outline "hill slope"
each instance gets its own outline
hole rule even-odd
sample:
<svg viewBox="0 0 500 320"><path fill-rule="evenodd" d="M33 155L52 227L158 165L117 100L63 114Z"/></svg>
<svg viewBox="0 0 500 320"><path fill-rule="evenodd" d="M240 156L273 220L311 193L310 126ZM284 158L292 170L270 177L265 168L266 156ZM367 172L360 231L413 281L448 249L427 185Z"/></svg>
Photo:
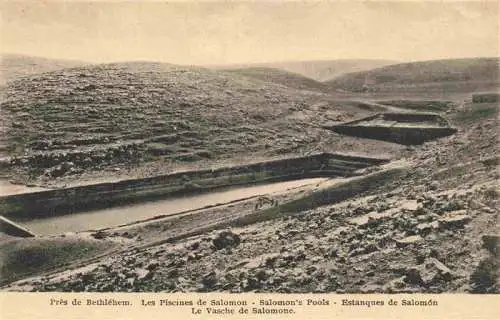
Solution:
<svg viewBox="0 0 500 320"><path fill-rule="evenodd" d="M295 73L319 81L327 81L346 73L368 70L372 69L397 63L397 61L387 60L365 59L347 59L345 60L328 60L306 61L273 62L266 63L244 64L238 64L227 66L219 66L218 68L226 69L257 68L273 68Z"/></svg>
<svg viewBox="0 0 500 320"><path fill-rule="evenodd" d="M52 59L14 54L3 54L0 58L1 59L0 66L0 84L4 84L5 82L15 80L25 76L64 69L88 64L81 61L70 60Z"/></svg>
<svg viewBox="0 0 500 320"><path fill-rule="evenodd" d="M349 148L355 149L358 141L323 134L314 126L330 119L339 121L369 113L362 109L332 104L331 97L323 93L297 90L233 73L155 63L136 62L98 65L67 69L33 76L10 82L3 89L2 118L6 119L4 148L6 156L16 157L14 169L20 171L13 175L28 177L29 181L40 178L51 180L63 176L103 170L128 170L132 167L150 168L141 174L157 174L171 168L170 164L187 164L204 162L217 163L224 159L265 157L298 154L314 148L322 142L330 148L346 149L343 145L349 142ZM156 161L159 165L152 169L149 164ZM377 143L377 149L383 151L384 147Z"/></svg>
<svg viewBox="0 0 500 320"><path fill-rule="evenodd" d="M320 82L296 73L288 72L280 69L260 67L256 67L252 68L230 69L222 70L225 72L232 73L276 84L280 84L288 87L303 90L324 90L328 87Z"/></svg>
<svg viewBox="0 0 500 320"><path fill-rule="evenodd" d="M348 91L377 91L386 88L391 89L398 88L422 86L440 86L464 84L475 84L479 86L494 83L498 83L498 58L473 58L469 59L457 59L426 61L393 65L366 71L358 72L347 74L325 83L333 88Z"/></svg>

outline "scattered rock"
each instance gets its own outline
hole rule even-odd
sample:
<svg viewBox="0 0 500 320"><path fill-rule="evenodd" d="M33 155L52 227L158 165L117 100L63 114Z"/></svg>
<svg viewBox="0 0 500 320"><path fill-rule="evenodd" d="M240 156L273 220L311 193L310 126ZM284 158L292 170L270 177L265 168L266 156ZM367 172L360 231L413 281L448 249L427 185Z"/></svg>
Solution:
<svg viewBox="0 0 500 320"><path fill-rule="evenodd" d="M429 259L431 264L438 269L441 273L446 274L452 274L451 268L450 270L446 265L445 265L437 259L435 258L431 258Z"/></svg>
<svg viewBox="0 0 500 320"><path fill-rule="evenodd" d="M300 233L299 230L293 229L291 229L287 231L286 234L287 237L292 237Z"/></svg>
<svg viewBox="0 0 500 320"><path fill-rule="evenodd" d="M452 200L441 201L437 204L438 210L438 211L442 213L445 212L450 212L459 211L464 209L466 205L465 205L464 201L457 199L450 199ZM448 197L444 198L447 199L447 198Z"/></svg>
<svg viewBox="0 0 500 320"><path fill-rule="evenodd" d="M155 270L159 267L159 263L157 262L150 262L146 267L147 270L151 271Z"/></svg>
<svg viewBox="0 0 500 320"><path fill-rule="evenodd" d="M416 200L408 200L404 202L400 205L401 209L409 211L415 211L421 207L423 205Z"/></svg>
<svg viewBox="0 0 500 320"><path fill-rule="evenodd" d="M413 235L402 239L396 240L396 246L400 248L403 248L409 245L417 244L418 243L424 240L423 239L420 235Z"/></svg>
<svg viewBox="0 0 500 320"><path fill-rule="evenodd" d="M190 250L198 250L200 247L200 242L198 241L196 241L192 243L187 246L187 249Z"/></svg>
<svg viewBox="0 0 500 320"><path fill-rule="evenodd" d="M410 268L406 270L405 271L405 275L403 279L404 282L413 285L424 286L425 284L424 280L422 278L420 269L416 268Z"/></svg>
<svg viewBox="0 0 500 320"><path fill-rule="evenodd" d="M438 220L440 228L449 229L461 228L465 226L471 219L471 217L465 214L467 210L461 210L457 211L454 211L447 214Z"/></svg>
<svg viewBox="0 0 500 320"><path fill-rule="evenodd" d="M405 277L404 276L392 280L383 286L383 291L390 293L395 293L403 291L406 287Z"/></svg>
<svg viewBox="0 0 500 320"><path fill-rule="evenodd" d="M436 284L440 282L447 282L451 280L455 276L452 270L448 268L448 267L438 260L434 258L429 258L424 264L424 268L422 279L427 285Z"/></svg>
<svg viewBox="0 0 500 320"><path fill-rule="evenodd" d="M378 246L375 244L371 243L363 247L355 249L350 252L350 256L354 256L368 254L372 253L379 250Z"/></svg>
<svg viewBox="0 0 500 320"><path fill-rule="evenodd" d="M242 286L244 291L250 291L255 290L261 288L261 285L259 280L254 277L249 277L243 281L241 285Z"/></svg>
<svg viewBox="0 0 500 320"><path fill-rule="evenodd" d="M202 276L202 283L205 289L212 289L216 284L218 280L217 275L218 274L214 271L212 271Z"/></svg>
<svg viewBox="0 0 500 320"><path fill-rule="evenodd" d="M428 188L429 186L429 190L433 190L433 191L438 189L440 187L440 183L438 181L434 180L429 184Z"/></svg>
<svg viewBox="0 0 500 320"><path fill-rule="evenodd" d="M369 213L349 220L351 223L356 225L360 227L361 228L369 228L378 226L380 224L394 214L394 210L386 210L388 211L380 212L371 212Z"/></svg>
<svg viewBox="0 0 500 320"><path fill-rule="evenodd" d="M100 230L96 232L91 234L95 239L104 239L109 236L111 235L107 232Z"/></svg>
<svg viewBox="0 0 500 320"><path fill-rule="evenodd" d="M423 223L419 224L415 227L418 234L424 236L428 234L433 230L438 228L439 226L438 222L433 222L431 223Z"/></svg>
<svg viewBox="0 0 500 320"><path fill-rule="evenodd" d="M235 247L239 245L241 241L241 240L240 236L230 231L224 231L220 233L219 233L215 239L213 239L212 243L217 250L222 250L220 249Z"/></svg>
<svg viewBox="0 0 500 320"><path fill-rule="evenodd" d="M134 238L136 235L132 233L126 232L124 232L120 235L123 237L130 239Z"/></svg>
<svg viewBox="0 0 500 320"><path fill-rule="evenodd" d="M391 269L396 273L404 275L404 282L408 284L419 286L428 287L438 285L452 280L456 276L453 271L437 259L433 258L428 258L424 264L413 267L408 267L400 266L399 269Z"/></svg>
<svg viewBox="0 0 500 320"><path fill-rule="evenodd" d="M474 293L498 293L498 259L494 257L489 257L482 260L471 275L470 278L471 291Z"/></svg>
<svg viewBox="0 0 500 320"><path fill-rule="evenodd" d="M484 235L482 236L483 248L487 249L490 253L496 256L498 255L500 240L500 236L496 235Z"/></svg>

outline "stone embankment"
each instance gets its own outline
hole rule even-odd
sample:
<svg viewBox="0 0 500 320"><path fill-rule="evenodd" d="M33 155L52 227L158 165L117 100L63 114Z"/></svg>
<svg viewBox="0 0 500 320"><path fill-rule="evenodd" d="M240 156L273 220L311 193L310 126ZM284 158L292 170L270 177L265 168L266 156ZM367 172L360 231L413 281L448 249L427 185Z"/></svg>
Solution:
<svg viewBox="0 0 500 320"><path fill-rule="evenodd" d="M14 217L18 220L24 220L65 214L85 210L111 207L115 205L164 198L171 196L193 194L212 191L218 188L258 183L282 181L297 179L319 177L349 177L357 170L388 162L388 159L382 159L350 156L324 153L315 155L271 161L218 169L181 172L148 178L126 180L113 183L105 183L31 193L20 194L0 197L0 214L10 218Z"/></svg>

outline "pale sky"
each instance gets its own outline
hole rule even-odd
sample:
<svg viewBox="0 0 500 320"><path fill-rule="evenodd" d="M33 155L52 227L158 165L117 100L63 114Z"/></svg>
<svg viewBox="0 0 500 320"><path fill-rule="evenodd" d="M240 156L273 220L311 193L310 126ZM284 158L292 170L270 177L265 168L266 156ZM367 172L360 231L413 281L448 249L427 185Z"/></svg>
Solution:
<svg viewBox="0 0 500 320"><path fill-rule="evenodd" d="M137 60L160 61L183 64L213 64L300 60L357 59L386 59L408 61L481 56L499 56L499 2L351 2L280 2L276 1L188 3L142 2L62 2L40 1L4 1L1 5L1 52L98 62Z"/></svg>

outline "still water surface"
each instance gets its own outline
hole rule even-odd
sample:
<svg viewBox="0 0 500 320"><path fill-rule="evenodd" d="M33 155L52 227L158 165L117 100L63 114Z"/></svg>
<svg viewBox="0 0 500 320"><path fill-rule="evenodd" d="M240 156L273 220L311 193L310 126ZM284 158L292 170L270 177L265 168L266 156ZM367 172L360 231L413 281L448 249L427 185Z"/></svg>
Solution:
<svg viewBox="0 0 500 320"><path fill-rule="evenodd" d="M121 225L154 217L160 215L170 215L190 210L200 209L204 207L271 193L285 191L289 189L311 184L316 184L326 180L325 178L313 178L274 183L265 184L243 187L237 187L220 191L203 194L150 202L141 203L130 205L70 214L69 215L24 221L20 224L36 234L41 235L55 235L70 232L74 232L99 229Z"/></svg>

